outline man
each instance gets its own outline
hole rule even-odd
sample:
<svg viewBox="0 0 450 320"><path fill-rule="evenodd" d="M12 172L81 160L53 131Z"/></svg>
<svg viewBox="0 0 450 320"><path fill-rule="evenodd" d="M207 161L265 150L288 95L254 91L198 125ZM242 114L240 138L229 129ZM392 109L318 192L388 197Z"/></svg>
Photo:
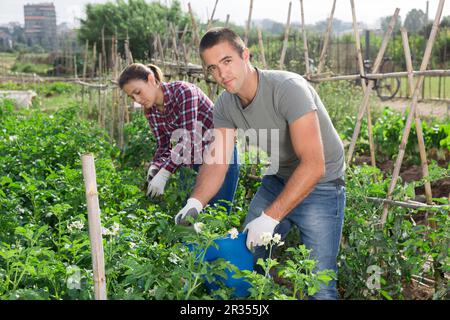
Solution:
<svg viewBox="0 0 450 320"><path fill-rule="evenodd" d="M223 154L221 161L213 162L207 159L201 169L193 192L185 207L175 217L176 223L185 223L189 216L196 217L203 207L219 188L227 169L226 160L230 159L236 129L278 130L278 135L270 136L268 145L275 144L279 146L272 161L279 163L278 173L264 176L260 187L252 200L244 224L247 231L247 247L254 250L255 261L266 254L260 237L264 233L280 233L284 239L292 224L299 228L301 240L307 248L312 249L312 256L318 260L317 270L332 269L337 272L337 257L342 229L345 201L344 172L345 168L343 145L316 91L300 75L284 71L260 70L252 66L249 60L249 51L239 36L228 28L215 28L208 31L201 40L199 51L206 69L226 91L221 94L214 108L213 120L216 133L212 148L216 154L216 158ZM327 286L323 285L320 290L313 298L320 299L337 299L336 281L331 281Z"/></svg>

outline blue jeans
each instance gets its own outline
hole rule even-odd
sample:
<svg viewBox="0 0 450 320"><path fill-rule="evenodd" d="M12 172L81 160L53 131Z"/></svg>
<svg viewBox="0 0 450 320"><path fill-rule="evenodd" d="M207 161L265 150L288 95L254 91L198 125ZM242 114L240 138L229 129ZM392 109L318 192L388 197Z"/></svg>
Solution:
<svg viewBox="0 0 450 320"><path fill-rule="evenodd" d="M223 183L221 187L215 196L210 200L208 204L212 206L215 204L225 207L228 214L231 210L231 203L233 202L235 194L238 184L240 170L240 166L238 162L238 155L236 146L235 145L233 155L233 161L229 164L227 172ZM193 169L198 173L200 166L199 164L194 164ZM180 178L184 181L183 177ZM220 201L224 199L226 201Z"/></svg>
<svg viewBox="0 0 450 320"><path fill-rule="evenodd" d="M280 222L275 229L273 233L279 233L284 240L292 225L296 225L300 232L300 240L308 249L312 249L311 258L318 260L315 272L326 269L334 270L337 275L337 256L341 237L345 203L346 199L344 186L329 182L317 184L311 193ZM285 185L284 179L275 175L263 176L262 184L259 188L250 205L249 211L246 217L244 225L261 215L262 211L268 208L275 199L281 192ZM334 280L329 282L328 286L321 284L320 290L316 294L309 298L316 299L338 299L338 295L336 287L336 281ZM256 261L260 258L264 259L268 257L268 250L265 250L264 246L257 246L254 255L255 268L257 271Z"/></svg>

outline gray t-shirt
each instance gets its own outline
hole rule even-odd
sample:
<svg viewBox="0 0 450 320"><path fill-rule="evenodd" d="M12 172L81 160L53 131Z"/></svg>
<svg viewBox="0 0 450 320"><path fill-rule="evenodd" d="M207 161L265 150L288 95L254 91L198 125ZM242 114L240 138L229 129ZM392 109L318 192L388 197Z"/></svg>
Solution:
<svg viewBox="0 0 450 320"><path fill-rule="evenodd" d="M318 183L330 181L344 176L345 165L343 144L338 135L324 106L314 88L301 76L293 72L270 70L261 70L257 69L259 80L257 91L255 97L249 105L243 108L238 96L224 91L219 97L213 109L214 128L223 128L242 129L246 133L252 129L257 132L259 146L270 156L271 161L278 161L278 172L272 172L284 178L289 178L300 162L293 149L288 125L308 112L315 110L318 116L324 150L326 169L325 174ZM267 142L262 141L266 135Z"/></svg>

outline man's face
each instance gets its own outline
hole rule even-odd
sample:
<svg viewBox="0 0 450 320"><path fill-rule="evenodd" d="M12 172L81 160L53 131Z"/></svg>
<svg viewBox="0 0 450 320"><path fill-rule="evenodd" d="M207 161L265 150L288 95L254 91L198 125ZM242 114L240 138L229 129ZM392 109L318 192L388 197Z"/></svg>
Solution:
<svg viewBox="0 0 450 320"><path fill-rule="evenodd" d="M222 41L214 46L203 51L202 55L202 59L209 74L211 74L217 83L223 87L229 93L235 94L241 91L247 73L246 70L246 64L248 63L249 53L246 47L241 57L235 48L227 41Z"/></svg>

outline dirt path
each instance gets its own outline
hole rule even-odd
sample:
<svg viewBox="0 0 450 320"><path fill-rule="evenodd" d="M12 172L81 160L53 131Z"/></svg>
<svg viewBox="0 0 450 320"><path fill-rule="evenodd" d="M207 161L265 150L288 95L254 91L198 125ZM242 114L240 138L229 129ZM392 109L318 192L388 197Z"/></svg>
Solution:
<svg viewBox="0 0 450 320"><path fill-rule="evenodd" d="M418 103L418 110L421 118L436 117L442 119L446 118L444 117L450 118L450 101L422 101ZM379 107L388 106L403 113L406 107L410 107L411 103L410 99L397 98L392 100L384 101L379 100Z"/></svg>

